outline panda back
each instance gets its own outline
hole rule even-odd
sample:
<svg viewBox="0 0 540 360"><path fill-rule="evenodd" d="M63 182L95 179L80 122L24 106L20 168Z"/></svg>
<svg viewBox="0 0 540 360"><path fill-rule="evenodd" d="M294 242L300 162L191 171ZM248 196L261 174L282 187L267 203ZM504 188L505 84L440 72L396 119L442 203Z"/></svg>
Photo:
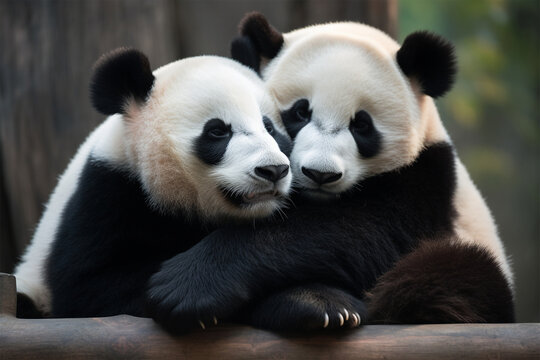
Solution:
<svg viewBox="0 0 540 360"><path fill-rule="evenodd" d="M62 217L65 206L76 190L79 182L80 175L91 153L95 151L103 158L117 154L119 150L109 147L100 146L96 149L97 143L106 144L105 139L118 136L118 124L121 119L116 116L111 116L90 134L80 147L61 176L48 202L30 243L14 273L17 279L17 292L25 294L33 300L38 310L44 314L50 314L50 292L45 283L45 264Z"/></svg>

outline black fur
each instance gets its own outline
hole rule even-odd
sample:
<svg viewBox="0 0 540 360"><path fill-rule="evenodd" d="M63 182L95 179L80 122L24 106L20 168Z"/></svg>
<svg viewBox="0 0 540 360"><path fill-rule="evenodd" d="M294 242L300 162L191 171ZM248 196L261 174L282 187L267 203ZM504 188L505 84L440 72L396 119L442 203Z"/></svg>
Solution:
<svg viewBox="0 0 540 360"><path fill-rule="evenodd" d="M111 115L117 113L124 113L126 104L131 98L138 102L145 102L152 88L155 79L150 68L149 62L146 56L137 50L126 48L119 48L101 57L94 66L94 72L90 84L91 100L94 107L100 112L106 115Z"/></svg>
<svg viewBox="0 0 540 360"><path fill-rule="evenodd" d="M276 130L274 125L272 121L268 117L264 117L263 120L265 127L269 133L274 139L277 143L279 147L281 152L285 154L288 158L290 155L292 150L293 144L291 140L287 136Z"/></svg>
<svg viewBox="0 0 540 360"><path fill-rule="evenodd" d="M303 284L317 282L346 290L357 299L361 299L365 290L371 288L379 276L388 270L400 257L413 249L420 239L451 234L455 211L453 207L453 196L456 184L453 149L450 145L443 143L426 148L414 164L395 171L368 178L352 191L343 195L337 202L312 202L298 195L293 198L295 206L286 211L287 220L261 220L251 226L217 229L191 249L168 260L151 279L148 293L150 314L172 332L180 332L199 326L199 318L208 326L213 323L213 317L224 319L237 316L240 309L250 304L256 304L274 292ZM276 323L286 323L286 313L276 313ZM282 297L285 304L273 306L282 309L291 306L286 297Z"/></svg>
<svg viewBox="0 0 540 360"><path fill-rule="evenodd" d="M249 317L246 321L257 327L279 331L319 330L323 328L326 314L329 322L325 328L332 329L343 327L355 327L360 325L367 313L366 307L362 301L347 292L337 288L315 283L286 289L273 294L259 303L248 311Z"/></svg>
<svg viewBox="0 0 540 360"><path fill-rule="evenodd" d="M451 88L454 82L457 71L457 63L452 44L440 36L424 31L413 33L406 37L403 44L396 55L397 62L403 72L406 76L416 78L419 82L424 93L434 98L441 96Z"/></svg>
<svg viewBox="0 0 540 360"><path fill-rule="evenodd" d="M158 270L161 263L175 254L189 248L207 234L203 226L180 215L163 214L151 208L138 180L123 170L114 168L104 162L89 158L80 177L77 189L65 207L46 267L46 280L52 295L52 315L58 317L106 316L119 314L144 315L143 301L145 285L150 275Z"/></svg>
<svg viewBox="0 0 540 360"><path fill-rule="evenodd" d="M226 151L228 145L233 135L230 125L226 125L221 119L212 119L207 121L200 136L195 141L195 153L201 160L210 165L217 165L222 159Z"/></svg>
<svg viewBox="0 0 540 360"><path fill-rule="evenodd" d="M283 35L272 26L269 23L262 13L254 12L246 14L239 25L241 34L250 38L256 50L263 56L270 59L275 57L280 51L284 41Z"/></svg>
<svg viewBox="0 0 540 360"><path fill-rule="evenodd" d="M285 110L281 112L281 117L284 125L290 137L294 139L303 127L307 125L311 120L312 111L309 107L309 101L306 99L300 99L293 104L290 109Z"/></svg>
<svg viewBox="0 0 540 360"><path fill-rule="evenodd" d="M19 318L31 318L35 319L39 318L43 318L44 314L39 311L32 300L26 295L21 293L17 293L17 307L16 316Z"/></svg>
<svg viewBox="0 0 540 360"><path fill-rule="evenodd" d="M274 58L282 48L284 41L283 35L268 23L267 19L261 14L257 12L246 13L239 26L241 35L234 40L231 46L231 52L232 58L253 69L259 73L261 56L270 59Z"/></svg>
<svg viewBox="0 0 540 360"><path fill-rule="evenodd" d="M249 67L255 71L255 72L260 73L260 55L255 48L254 44L248 36L237 36L231 43L230 53L232 58L237 61L244 65Z"/></svg>
<svg viewBox="0 0 540 360"><path fill-rule="evenodd" d="M350 123L349 129L357 146L359 153L365 158L372 158L380 152L382 143L382 135L376 128L373 123L371 116L366 111L362 110L357 113Z"/></svg>
<svg viewBox="0 0 540 360"><path fill-rule="evenodd" d="M370 322L380 324L445 323L506 323L515 321L512 292L497 262L488 251L477 246L460 244L452 239L441 239L440 241L423 243L413 252L403 258L388 272L381 277L369 297L369 305Z"/></svg>

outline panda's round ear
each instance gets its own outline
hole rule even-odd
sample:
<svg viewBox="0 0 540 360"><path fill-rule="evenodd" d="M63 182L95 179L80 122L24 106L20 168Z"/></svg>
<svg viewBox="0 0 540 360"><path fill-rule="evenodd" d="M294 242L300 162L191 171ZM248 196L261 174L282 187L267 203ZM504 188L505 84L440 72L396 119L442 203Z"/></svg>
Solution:
<svg viewBox="0 0 540 360"><path fill-rule="evenodd" d="M457 71L457 63L453 46L450 42L439 36L425 31L418 31L407 36L397 53L396 58L398 64L406 76L415 78L420 84L424 93L434 98L441 96L451 88L454 82Z"/></svg>
<svg viewBox="0 0 540 360"><path fill-rule="evenodd" d="M284 42L283 36L280 32L270 25L266 18L260 12L251 12L246 14L239 24L240 35L231 42L231 55L233 59L243 64L252 68L259 73L260 69L261 57L272 59L279 53Z"/></svg>
<svg viewBox="0 0 540 360"><path fill-rule="evenodd" d="M92 104L98 111L106 115L111 115L117 113L124 113L126 104L131 100L139 102L145 102L152 88L155 79L150 68L149 62L146 56L138 50L127 48L120 48L104 55L96 62L90 84L90 91Z"/></svg>

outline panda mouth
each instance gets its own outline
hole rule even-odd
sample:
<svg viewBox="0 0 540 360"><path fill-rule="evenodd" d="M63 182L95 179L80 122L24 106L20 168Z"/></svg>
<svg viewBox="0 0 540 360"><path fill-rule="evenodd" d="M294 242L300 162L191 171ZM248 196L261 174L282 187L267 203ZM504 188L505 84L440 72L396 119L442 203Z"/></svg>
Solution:
<svg viewBox="0 0 540 360"><path fill-rule="evenodd" d="M221 192L225 198L235 205L239 207L253 205L264 202L269 201L275 200L282 195L275 189L267 191L261 192L254 192L240 193L232 192L224 188L221 188Z"/></svg>
<svg viewBox="0 0 540 360"><path fill-rule="evenodd" d="M257 193L254 192L246 194L242 196L242 200L246 203L252 203L271 200L275 199L278 195L278 193L275 189L270 191Z"/></svg>

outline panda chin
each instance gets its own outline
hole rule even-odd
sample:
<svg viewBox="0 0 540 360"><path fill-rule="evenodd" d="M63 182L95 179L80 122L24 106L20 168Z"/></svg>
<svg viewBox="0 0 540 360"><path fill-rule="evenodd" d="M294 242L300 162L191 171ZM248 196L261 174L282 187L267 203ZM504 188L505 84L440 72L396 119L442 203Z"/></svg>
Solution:
<svg viewBox="0 0 540 360"><path fill-rule="evenodd" d="M282 194L277 190L274 189L266 191L258 192L248 192L240 193L232 191L222 187L220 189L223 196L231 203L237 207L242 208L248 208L257 206L272 205L276 204L279 200L283 198Z"/></svg>
<svg viewBox="0 0 540 360"><path fill-rule="evenodd" d="M330 201L339 200L341 196L341 193L336 193L325 191L321 189L320 189L301 188L298 192L305 198L309 200L318 201Z"/></svg>

